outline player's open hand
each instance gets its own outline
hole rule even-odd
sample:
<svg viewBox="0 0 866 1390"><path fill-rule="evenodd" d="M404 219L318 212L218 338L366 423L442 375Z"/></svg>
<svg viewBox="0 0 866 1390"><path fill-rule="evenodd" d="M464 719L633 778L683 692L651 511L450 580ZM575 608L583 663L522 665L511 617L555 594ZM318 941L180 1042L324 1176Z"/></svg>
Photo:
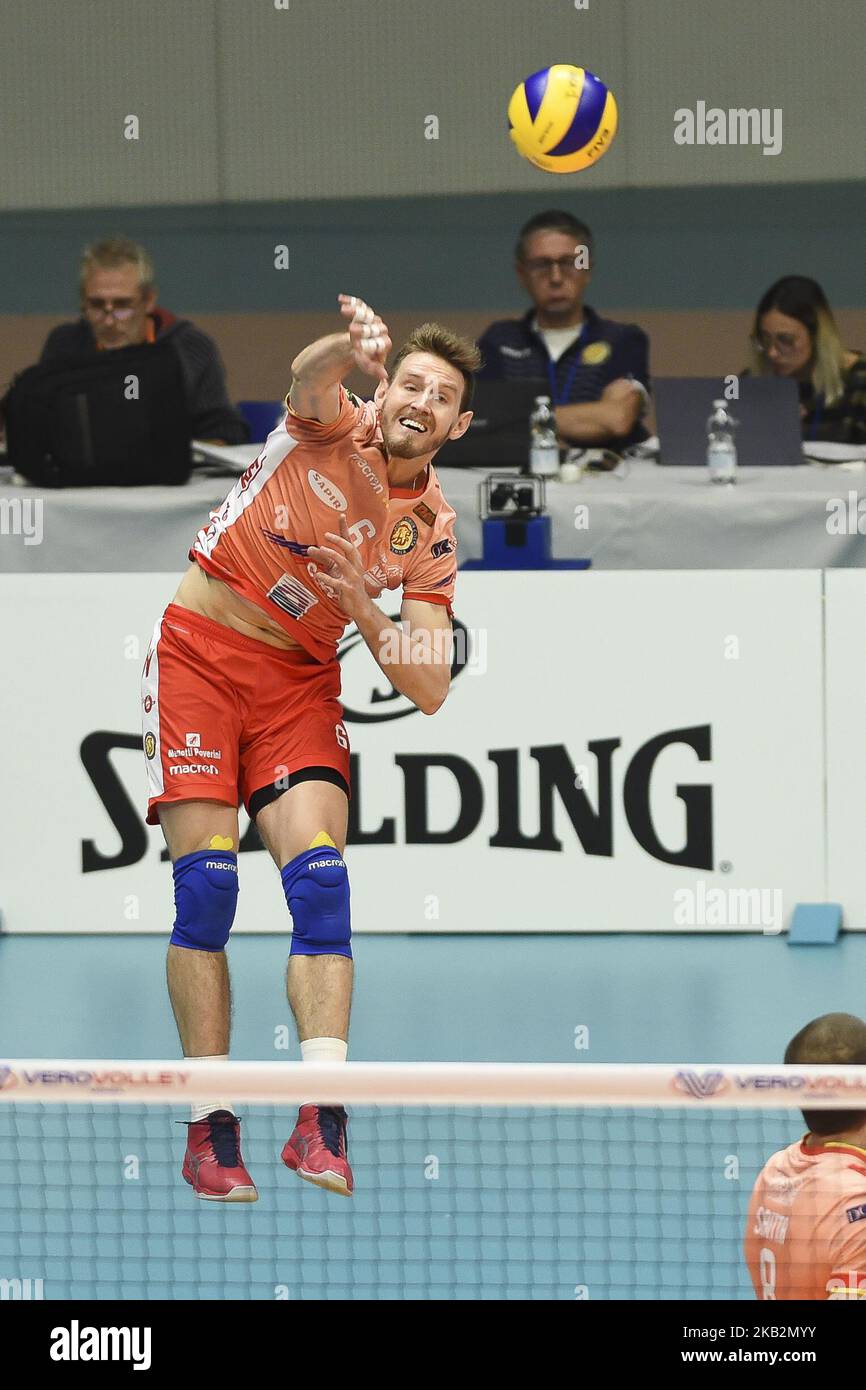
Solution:
<svg viewBox="0 0 866 1390"><path fill-rule="evenodd" d="M325 533L325 537L331 544L324 546L308 546L307 555L320 567L314 576L315 581L327 596L334 599L348 618L355 620L370 600L365 586L363 565L358 549L352 539L345 515L341 514L339 520L341 534Z"/></svg>
<svg viewBox="0 0 866 1390"><path fill-rule="evenodd" d="M371 307L358 297L339 294L340 312L348 322L348 329L353 356L358 367L366 373L387 382L388 378L385 363L392 347L392 343L387 326Z"/></svg>

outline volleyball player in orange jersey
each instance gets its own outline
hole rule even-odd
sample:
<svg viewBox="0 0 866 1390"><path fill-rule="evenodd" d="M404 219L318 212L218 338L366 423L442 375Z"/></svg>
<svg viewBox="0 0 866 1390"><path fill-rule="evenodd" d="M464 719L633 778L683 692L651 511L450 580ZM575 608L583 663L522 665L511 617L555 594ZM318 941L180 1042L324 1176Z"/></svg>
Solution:
<svg viewBox="0 0 866 1390"><path fill-rule="evenodd" d="M815 1300L866 1299L866 1110L803 1110L809 1131L804 1138L773 1155L759 1175L751 1198L745 1240L746 1258L757 1298L768 1300ZM785 1063L824 1065L866 1064L866 1023L850 1014L827 1014L809 1023L790 1043L785 1054ZM866 1101L866 1069L864 1065L862 1096Z"/></svg>
<svg viewBox="0 0 866 1390"><path fill-rule="evenodd" d="M307 346L294 360L286 417L194 542L189 570L154 632L142 679L144 749L150 785L148 822L162 826L173 864L176 918L168 950L168 987L185 1057L227 1059L229 1052L230 988L225 949L237 901L238 805L243 803L279 870L293 926L286 987L305 1061L345 1061L352 985L348 879L344 858L349 790L349 744L342 718L336 643L352 621L393 686L429 715L445 700L450 680L450 632L456 567L454 514L442 494L431 460L443 443L468 429L476 347L437 323L416 328L386 372L391 342L386 323L361 300L339 296L347 328ZM253 1202L258 1195L240 1152L239 1122L226 1099L194 1106L183 1175L200 1198ZM353 1187L342 1106L302 1105L296 1128L283 1149L283 1162L313 1183L349 1195ZM372 402L360 402L341 383L356 365L379 379ZM391 622L374 601L383 591L402 588L401 623Z"/></svg>

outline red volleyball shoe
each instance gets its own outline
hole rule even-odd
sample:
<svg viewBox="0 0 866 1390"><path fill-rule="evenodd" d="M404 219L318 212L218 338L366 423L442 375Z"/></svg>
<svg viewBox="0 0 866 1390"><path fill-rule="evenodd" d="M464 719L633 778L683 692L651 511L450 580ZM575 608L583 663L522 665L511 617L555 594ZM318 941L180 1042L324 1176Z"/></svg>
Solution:
<svg viewBox="0 0 866 1390"><path fill-rule="evenodd" d="M333 1192L348 1196L353 1194L353 1177L347 1156L347 1115L344 1107L307 1104L300 1108L296 1127L282 1150L282 1161L303 1179Z"/></svg>
<svg viewBox="0 0 866 1390"><path fill-rule="evenodd" d="M230 1202L255 1202L258 1198L257 1190L244 1164L240 1150L239 1133L240 1121L228 1111L218 1109L200 1121L188 1123L188 1141L181 1175L192 1187L197 1197L208 1200Z"/></svg>

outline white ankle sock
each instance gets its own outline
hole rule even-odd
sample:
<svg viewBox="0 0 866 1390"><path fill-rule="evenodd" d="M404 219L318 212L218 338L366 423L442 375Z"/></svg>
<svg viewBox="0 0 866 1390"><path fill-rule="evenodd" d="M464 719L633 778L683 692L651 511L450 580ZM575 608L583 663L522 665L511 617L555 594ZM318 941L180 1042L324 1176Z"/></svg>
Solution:
<svg viewBox="0 0 866 1390"><path fill-rule="evenodd" d="M303 1062L337 1062L344 1063L347 1059L347 1041L334 1037L317 1037L300 1042Z"/></svg>
<svg viewBox="0 0 866 1390"><path fill-rule="evenodd" d="M213 1100L191 1105L191 1118L193 1122L202 1120L215 1111L223 1109L234 1115L234 1111L231 1104L222 1100ZM215 1055L183 1059L191 1064L203 1061L229 1061L229 1054Z"/></svg>

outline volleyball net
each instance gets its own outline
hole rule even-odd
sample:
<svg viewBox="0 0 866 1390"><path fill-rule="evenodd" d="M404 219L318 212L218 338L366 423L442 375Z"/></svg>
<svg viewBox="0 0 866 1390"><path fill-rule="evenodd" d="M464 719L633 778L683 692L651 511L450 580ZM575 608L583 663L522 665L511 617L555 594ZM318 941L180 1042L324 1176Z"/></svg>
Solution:
<svg viewBox="0 0 866 1390"><path fill-rule="evenodd" d="M746 1299L754 1297L741 1252L745 1218L754 1181L770 1154L803 1135L803 1109L866 1109L866 1068L702 1064L668 1065L458 1063L309 1065L305 1064L18 1059L0 1063L0 1296L53 1299L449 1299ZM198 1202L180 1176L190 1101L229 1099L240 1117L243 1155L260 1193L256 1205ZM279 1153L295 1122L295 1106L308 1101L347 1105L355 1194L349 1201L299 1180L281 1164Z"/></svg>

